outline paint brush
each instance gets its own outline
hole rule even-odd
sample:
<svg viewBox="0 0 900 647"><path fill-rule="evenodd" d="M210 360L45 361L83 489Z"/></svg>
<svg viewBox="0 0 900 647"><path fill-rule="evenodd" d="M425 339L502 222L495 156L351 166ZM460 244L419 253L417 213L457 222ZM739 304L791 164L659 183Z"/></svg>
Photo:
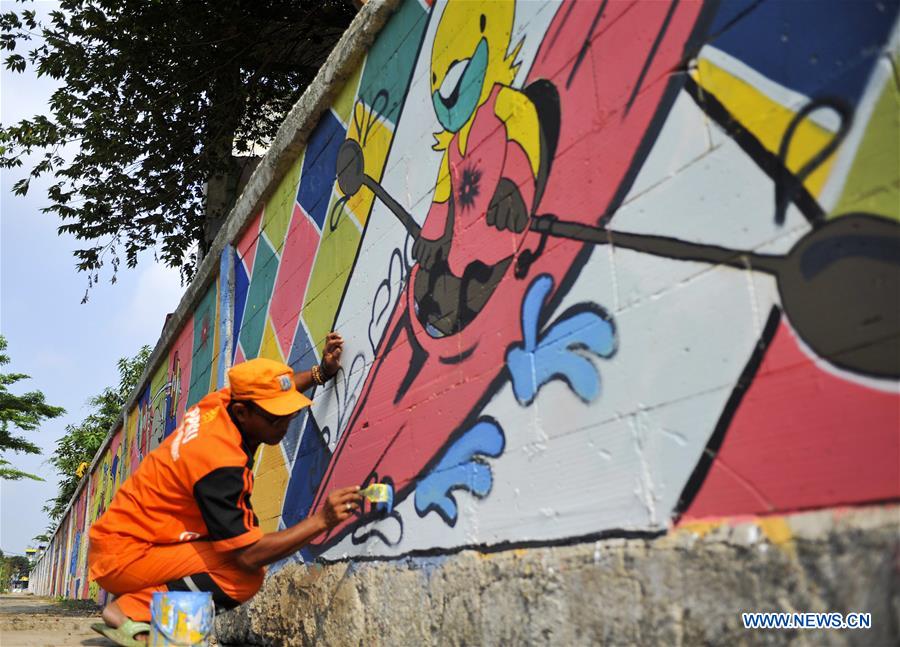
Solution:
<svg viewBox="0 0 900 647"><path fill-rule="evenodd" d="M373 483L366 487L360 490L360 494L374 505L375 509L381 511L385 510L389 515L392 511L393 501L393 487L385 483Z"/></svg>

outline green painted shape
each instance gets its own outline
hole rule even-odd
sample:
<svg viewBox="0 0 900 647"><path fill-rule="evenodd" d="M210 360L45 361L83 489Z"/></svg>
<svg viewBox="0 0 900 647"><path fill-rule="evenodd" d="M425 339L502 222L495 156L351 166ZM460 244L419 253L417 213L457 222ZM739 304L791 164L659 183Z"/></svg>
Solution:
<svg viewBox="0 0 900 647"><path fill-rule="evenodd" d="M186 408L189 408L209 393L211 384L212 368L213 359L215 355L216 311L218 292L218 280L212 284L194 312L194 322L191 373L191 382L187 398Z"/></svg>
<svg viewBox="0 0 900 647"><path fill-rule="evenodd" d="M352 111L360 81L363 64L361 63L356 69L353 74L348 80L336 99L332 107L332 110L342 122L345 127L349 125Z"/></svg>
<svg viewBox="0 0 900 647"><path fill-rule="evenodd" d="M263 336L267 314L267 308L272 294L279 263L278 257L263 236L259 238L252 274L240 329L239 338L245 357L249 359L257 357Z"/></svg>
<svg viewBox="0 0 900 647"><path fill-rule="evenodd" d="M265 207L261 228L275 249L280 252L283 247L286 235L293 213L299 182L303 158L303 154L301 154L283 178Z"/></svg>
<svg viewBox="0 0 900 647"><path fill-rule="evenodd" d="M890 78L886 83L872 113L844 186L843 192L837 205L832 212L833 216L856 212L871 213L900 221L900 93Z"/></svg>
<svg viewBox="0 0 900 647"><path fill-rule="evenodd" d="M312 343L321 351L323 341L333 325L338 308L362 236L350 215L344 211L334 231L326 224L311 274L301 315L310 333ZM335 197L329 207L329 215L337 199Z"/></svg>
<svg viewBox="0 0 900 647"><path fill-rule="evenodd" d="M395 124L398 120L401 104L409 85L424 31L428 22L428 15L417 0L407 0L379 34L367 57L360 86L359 97L368 105L379 109L383 116ZM387 102L381 99L373 106L376 97L383 89L388 93Z"/></svg>

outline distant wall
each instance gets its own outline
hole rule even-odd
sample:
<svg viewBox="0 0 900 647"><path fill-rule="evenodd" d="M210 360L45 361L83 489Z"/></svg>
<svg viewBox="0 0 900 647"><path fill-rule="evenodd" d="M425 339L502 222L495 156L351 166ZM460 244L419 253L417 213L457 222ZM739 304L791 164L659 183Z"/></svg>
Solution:
<svg viewBox="0 0 900 647"><path fill-rule="evenodd" d="M86 578L85 533L123 481L205 393L224 384L226 367L254 356L274 357L302 370L318 360L326 332L336 328L347 340L343 369L278 446L261 448L256 458L253 506L265 531L291 525L319 507L322 496L334 487L385 480L396 489L393 512L371 510L283 563L387 558L661 535L698 523L737 517L759 519L801 511L897 501L900 496L900 331L898 293L900 196L897 2L606 2L427 2L369 2L284 126L247 188L156 350L141 391L95 462L32 578L32 590L53 595L104 597Z"/></svg>

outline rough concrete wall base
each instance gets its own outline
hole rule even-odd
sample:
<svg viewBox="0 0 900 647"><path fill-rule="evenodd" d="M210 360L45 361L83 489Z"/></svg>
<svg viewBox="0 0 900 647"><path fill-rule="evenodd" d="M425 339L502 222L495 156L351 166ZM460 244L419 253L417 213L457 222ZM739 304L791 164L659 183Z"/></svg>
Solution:
<svg viewBox="0 0 900 647"><path fill-rule="evenodd" d="M400 562L342 563L287 567L268 579L261 592L249 603L217 618L219 644L268 645L467 645L534 644L695 645L699 644L900 645L900 507L838 512L816 512L772 520L692 526L652 539L610 539L573 545L483 554L473 551L437 558L413 558ZM744 630L740 612L756 611L871 612L873 627L868 630Z"/></svg>

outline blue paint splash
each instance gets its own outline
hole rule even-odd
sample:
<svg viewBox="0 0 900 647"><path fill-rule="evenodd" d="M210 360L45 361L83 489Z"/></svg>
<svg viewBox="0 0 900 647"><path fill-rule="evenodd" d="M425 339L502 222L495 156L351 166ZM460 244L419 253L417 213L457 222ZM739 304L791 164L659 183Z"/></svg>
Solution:
<svg viewBox="0 0 900 647"><path fill-rule="evenodd" d="M616 330L611 318L605 310L593 303L580 303L567 310L542 333L539 332L539 322L545 299L553 286L553 277L544 273L534 279L522 303L522 323L523 343L514 345L507 353L506 361L512 380L513 392L521 405L532 403L541 387L554 379L562 379L577 396L587 403L595 400L600 395L600 376L593 363L577 351L586 351L603 358L610 358L616 351Z"/></svg>
<svg viewBox="0 0 900 647"><path fill-rule="evenodd" d="M458 517L458 507L452 491L458 489L464 489L481 498L487 495L492 488L493 480L491 469L482 456L496 458L502 453L505 445L505 438L502 430L494 420L489 418L482 418L449 447L437 466L417 484L415 495L415 508L420 517L424 517L429 511L435 510L449 526L454 526Z"/></svg>

